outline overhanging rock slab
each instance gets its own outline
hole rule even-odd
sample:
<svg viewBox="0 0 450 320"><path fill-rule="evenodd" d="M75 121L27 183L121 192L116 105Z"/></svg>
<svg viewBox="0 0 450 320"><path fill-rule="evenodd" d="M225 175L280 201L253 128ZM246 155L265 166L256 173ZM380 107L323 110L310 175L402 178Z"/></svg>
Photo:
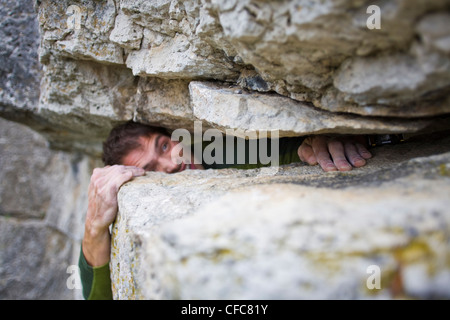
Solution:
<svg viewBox="0 0 450 320"><path fill-rule="evenodd" d="M150 173L124 185L119 192L119 214L113 229L111 272L114 299L343 299L450 298L450 153L450 138L440 138L432 141L419 139L400 145L372 149L375 156L365 167L347 172L322 173L321 168L295 164L275 170L224 170L188 171L176 174Z"/></svg>
<svg viewBox="0 0 450 320"><path fill-rule="evenodd" d="M432 118L412 119L404 119L384 117L363 117L353 114L338 114L315 108L312 103L298 101L276 94L252 92L229 86L221 86L216 83L192 81L189 86L193 116L213 127L219 129L226 133L229 128L237 136L244 138L246 134L257 133L261 131L278 131L280 136L293 136L330 133L337 134L373 134L378 133L382 134L393 133L418 132L429 127L436 127L440 121L445 121L446 117L438 121Z"/></svg>

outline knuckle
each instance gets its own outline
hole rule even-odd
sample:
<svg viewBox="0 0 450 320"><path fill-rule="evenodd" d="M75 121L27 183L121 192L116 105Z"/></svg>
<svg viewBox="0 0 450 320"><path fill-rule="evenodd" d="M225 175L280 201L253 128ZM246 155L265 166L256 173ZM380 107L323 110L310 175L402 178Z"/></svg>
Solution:
<svg viewBox="0 0 450 320"><path fill-rule="evenodd" d="M345 148L350 149L355 149L355 145L354 143L350 141L346 141L344 144Z"/></svg>
<svg viewBox="0 0 450 320"><path fill-rule="evenodd" d="M94 189L96 190L100 190L102 188L103 184L103 179L99 178L98 178L91 180L91 183Z"/></svg>
<svg viewBox="0 0 450 320"><path fill-rule="evenodd" d="M95 179L96 178L100 175L101 169L99 168L94 168L91 176L91 179Z"/></svg>
<svg viewBox="0 0 450 320"><path fill-rule="evenodd" d="M96 179L105 175L110 170L110 166L105 166L107 167L99 168L94 168L91 177L91 179Z"/></svg>
<svg viewBox="0 0 450 320"><path fill-rule="evenodd" d="M99 179L99 175L97 174L92 174L90 179L90 183L91 185L95 185L95 184L98 180Z"/></svg>
<svg viewBox="0 0 450 320"><path fill-rule="evenodd" d="M131 178L133 176L133 172L131 171L124 171L123 174L124 175L129 178Z"/></svg>
<svg viewBox="0 0 450 320"><path fill-rule="evenodd" d="M309 136L307 137L306 137L301 145L304 146L302 145L307 144L311 145L313 140L313 137Z"/></svg>
<svg viewBox="0 0 450 320"><path fill-rule="evenodd" d="M111 170L115 172L116 171L120 171L122 166L120 165L113 165L112 167L111 165Z"/></svg>
<svg viewBox="0 0 450 320"><path fill-rule="evenodd" d="M342 141L334 139L334 140L329 141L328 143L329 147L334 148L339 148L343 146L343 145Z"/></svg>

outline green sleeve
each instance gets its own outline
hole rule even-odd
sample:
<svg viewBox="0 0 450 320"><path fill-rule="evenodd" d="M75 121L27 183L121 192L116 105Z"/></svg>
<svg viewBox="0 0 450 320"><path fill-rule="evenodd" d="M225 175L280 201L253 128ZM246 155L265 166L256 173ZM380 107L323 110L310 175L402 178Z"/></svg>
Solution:
<svg viewBox="0 0 450 320"><path fill-rule="evenodd" d="M267 166L270 166L270 163L266 164L262 163L259 157L259 140L256 146L258 147L252 149L252 145L251 144L256 142L239 138L234 138L231 146L225 138L222 142L223 148L223 160L219 163L205 163L205 157L202 158L205 169L222 169L226 168L249 169L259 168ZM304 137L285 137L278 139L279 153L278 151L279 159L279 165L283 165L300 162L300 161L297 151L304 139ZM267 156L272 155L271 145L272 147L272 140L268 139L267 146ZM240 161L244 163L239 163L238 158L238 150L245 153L245 161ZM234 159L231 163L226 159L227 150L232 152ZM212 149L204 149L213 142L206 141L208 142L203 142L202 150L208 152ZM255 158L251 159L250 150L253 150L253 154L258 154L255 162ZM243 143L244 148L239 148L239 143Z"/></svg>
<svg viewBox="0 0 450 320"><path fill-rule="evenodd" d="M301 162L298 153L298 149L305 138L306 137L286 137L280 139L279 148L279 157L280 165L284 165L294 163Z"/></svg>
<svg viewBox="0 0 450 320"><path fill-rule="evenodd" d="M83 297L87 300L111 300L113 299L112 295L109 264L109 263L102 266L97 267L93 267L88 264L81 249L80 252L79 261L80 275L83 291Z"/></svg>

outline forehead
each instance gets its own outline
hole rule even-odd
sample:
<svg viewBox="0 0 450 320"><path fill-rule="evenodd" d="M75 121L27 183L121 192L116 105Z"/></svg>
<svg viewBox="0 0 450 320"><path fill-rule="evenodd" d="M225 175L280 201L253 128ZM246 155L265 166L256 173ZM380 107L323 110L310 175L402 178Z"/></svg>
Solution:
<svg viewBox="0 0 450 320"><path fill-rule="evenodd" d="M139 137L138 141L139 143L139 147L132 150L126 155L122 158L122 164L126 166L132 166L143 167L149 163L152 159L156 157L155 148L154 144L158 136L162 135L158 133L154 133L147 136L143 136Z"/></svg>

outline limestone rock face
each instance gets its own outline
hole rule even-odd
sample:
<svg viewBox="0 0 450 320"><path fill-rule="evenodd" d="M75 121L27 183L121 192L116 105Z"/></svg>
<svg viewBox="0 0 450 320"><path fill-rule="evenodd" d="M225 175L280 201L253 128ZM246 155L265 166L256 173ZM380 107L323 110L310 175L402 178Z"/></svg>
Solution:
<svg viewBox="0 0 450 320"><path fill-rule="evenodd" d="M450 129L450 2L446 0L405 0L377 1L355 0L184 0L38 0L0 1L0 117L26 125L34 131L4 121L0 129L0 240L0 296L10 298L49 298L73 296L73 291L66 291L67 264L76 264L87 202L86 193L92 166L99 166L102 143L114 125L130 120L176 129L193 131L198 120L204 130L215 128L238 136L276 130L281 137L315 134L417 133L436 134ZM123 187L120 194L120 213L115 229L112 266L115 298L255 297L258 292L266 298L315 297L449 297L448 286L448 148L439 148L450 143L443 134L434 144L427 140L380 150L369 166L347 173L322 174L320 169L294 165L277 170L187 172L173 176L150 174ZM373 264L381 269L381 289L372 290L366 281ZM286 290L274 291L267 278ZM282 273L278 267L281 261L285 267Z"/></svg>
<svg viewBox="0 0 450 320"><path fill-rule="evenodd" d="M0 37L1 41L0 62L0 105L1 115L6 113L11 115L15 113L17 118L26 111L31 111L36 112L39 95L39 83L41 78L40 69L38 62L39 32L39 26L34 8L32 2L28 1L13 1L1 1L0 15L2 18L0 25Z"/></svg>
<svg viewBox="0 0 450 320"><path fill-rule="evenodd" d="M431 125L436 125L436 121L427 119L406 120L395 118L386 119L371 117L363 117L352 114L335 114L315 108L311 103L301 102L277 95L271 94L252 93L234 88L223 88L212 83L198 82L191 82L189 86L192 99L192 106L194 117L213 127L221 129L225 132L232 132L238 136L241 131L249 135L254 132L263 131L278 131L280 136L297 136L301 135L331 133L340 134L402 133L425 129Z"/></svg>
<svg viewBox="0 0 450 320"><path fill-rule="evenodd" d="M60 151L50 150L44 137L24 126L0 118L0 267L0 299L79 299L81 295L77 267L80 244L84 229L84 218L87 206L87 191L89 180L89 174L96 162L82 154L70 154Z"/></svg>
<svg viewBox="0 0 450 320"><path fill-rule="evenodd" d="M450 298L450 267L448 263L450 234L449 223L450 161L449 138L441 138L434 141L416 139L401 145L371 149L376 156L365 167L345 173L322 173L320 168L292 164L276 171L231 169L182 172L178 174L150 173L123 186L119 194L119 214L113 229L113 243L110 263L114 297L120 299L337 299Z"/></svg>
<svg viewBox="0 0 450 320"><path fill-rule="evenodd" d="M377 10L369 8L371 1L342 0L310 1L271 1L249 0L241 1L181 0L147 1L139 0L101 1L38 1L32 9L32 2L25 0L3 5L4 29L2 62L4 66L0 96L0 114L7 118L25 123L44 133L55 149L78 150L99 156L101 142L115 123L132 119L145 123L162 125L170 129L184 128L191 131L195 120L205 120L203 128L222 126L218 120L205 119L203 112L206 106L198 105L205 97L191 87L208 86L212 97L219 96L232 87L258 96L270 109L256 105L228 115L233 117L223 127L237 130L248 118L259 119L253 126L277 123L281 135L300 135L323 132L346 133L363 133L369 131L386 131L386 126L414 132L423 129L423 118L447 117L450 112L449 89L450 85L449 2L444 0L397 0L380 3ZM225 104L208 101L207 115L227 113ZM326 115L336 126L324 125L316 120L316 115ZM287 113L280 105L288 101L294 110ZM302 111L305 104L314 110L307 114ZM371 26L378 18L379 28ZM403 129L395 126L401 121Z"/></svg>

